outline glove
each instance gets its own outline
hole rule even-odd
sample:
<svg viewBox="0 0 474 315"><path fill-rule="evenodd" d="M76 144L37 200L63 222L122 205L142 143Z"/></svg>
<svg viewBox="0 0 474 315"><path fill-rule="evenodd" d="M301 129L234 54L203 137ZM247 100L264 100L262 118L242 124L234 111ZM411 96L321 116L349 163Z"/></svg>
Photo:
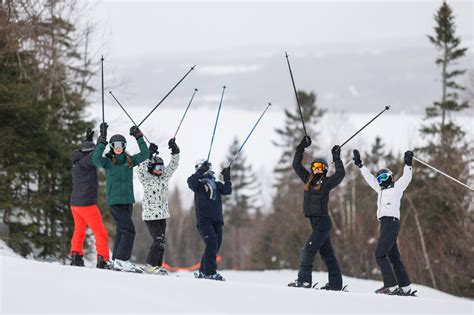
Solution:
<svg viewBox="0 0 474 315"><path fill-rule="evenodd" d="M224 168L221 172L221 173L223 177L225 182L227 182L231 180L230 169L230 167L228 167Z"/></svg>
<svg viewBox="0 0 474 315"><path fill-rule="evenodd" d="M93 139L94 132L91 128L87 128L86 133L85 141L92 141Z"/></svg>
<svg viewBox="0 0 474 315"><path fill-rule="evenodd" d="M202 174L206 173L209 169L209 164L206 160L200 167L197 171L198 172L201 174Z"/></svg>
<svg viewBox="0 0 474 315"><path fill-rule="evenodd" d="M171 138L168 143L169 149L171 149L171 153L172 155L179 154L180 152L180 150L175 141L175 138Z"/></svg>
<svg viewBox="0 0 474 315"><path fill-rule="evenodd" d="M102 136L106 139L107 138L107 134L108 124L104 122L100 124L100 136Z"/></svg>
<svg viewBox="0 0 474 315"><path fill-rule="evenodd" d="M132 126L129 133L130 135L135 137L135 139L137 139L144 136L143 135L143 134L137 126Z"/></svg>
<svg viewBox="0 0 474 315"><path fill-rule="evenodd" d="M309 136L305 136L305 138L304 136L300 143L297 147L297 149L303 149L310 146L312 142L310 137Z"/></svg>
<svg viewBox="0 0 474 315"><path fill-rule="evenodd" d="M104 144L104 146L107 146L108 143L105 136L101 135L102 136L99 136L97 140L97 144Z"/></svg>
<svg viewBox="0 0 474 315"><path fill-rule="evenodd" d="M154 143L150 143L149 148L149 158L151 159L155 153L158 153L158 146Z"/></svg>
<svg viewBox="0 0 474 315"><path fill-rule="evenodd" d="M333 160L334 162L340 160L340 157L341 149L339 145L336 145L332 148L331 153L332 151Z"/></svg>
<svg viewBox="0 0 474 315"><path fill-rule="evenodd" d="M414 154L412 151L406 151L404 155L404 161L407 166L412 166L412 165Z"/></svg>
<svg viewBox="0 0 474 315"><path fill-rule="evenodd" d="M360 169L363 165L363 164L361 160L359 151L357 150L353 150L353 158L354 164L358 166Z"/></svg>

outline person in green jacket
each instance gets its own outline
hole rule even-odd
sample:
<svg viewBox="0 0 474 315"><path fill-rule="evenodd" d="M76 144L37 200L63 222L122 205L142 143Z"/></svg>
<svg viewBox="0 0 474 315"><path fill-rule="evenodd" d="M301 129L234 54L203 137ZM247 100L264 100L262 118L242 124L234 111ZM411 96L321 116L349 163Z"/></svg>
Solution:
<svg viewBox="0 0 474 315"><path fill-rule="evenodd" d="M133 204L135 201L133 187L133 168L148 159L149 153L148 148L143 138L143 133L135 126L130 127L130 135L134 136L139 146L140 150L139 154L131 155L127 154L126 149L126 141L125 137L119 134L112 136L109 143L110 151L103 157L103 153L107 145L107 130L108 126L105 122L100 125L100 135L92 157L93 163L98 167L105 168L106 184L106 202L110 209L116 223L116 237L113 249L113 254L112 259L114 263L114 269L123 271L136 272L142 272L142 270L130 261L131 254L135 235L135 228L132 219Z"/></svg>

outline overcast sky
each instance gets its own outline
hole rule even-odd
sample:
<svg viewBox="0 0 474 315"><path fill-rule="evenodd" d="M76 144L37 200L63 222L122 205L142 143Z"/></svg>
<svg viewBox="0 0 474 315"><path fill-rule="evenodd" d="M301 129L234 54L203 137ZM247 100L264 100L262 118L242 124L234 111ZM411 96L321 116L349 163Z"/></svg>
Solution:
<svg viewBox="0 0 474 315"><path fill-rule="evenodd" d="M393 40L419 37L433 32L433 14L442 2L438 1L313 1L309 2L283 1L278 2L222 1L217 2L201 1L92 1L92 17L97 25L97 48L103 43L107 55L112 55L116 58L162 53L167 54L184 53L222 49L251 49L255 47L270 47L282 50L301 45L329 43L348 43L369 40ZM473 1L447 1L454 9L459 34L465 39L472 39L474 10Z"/></svg>

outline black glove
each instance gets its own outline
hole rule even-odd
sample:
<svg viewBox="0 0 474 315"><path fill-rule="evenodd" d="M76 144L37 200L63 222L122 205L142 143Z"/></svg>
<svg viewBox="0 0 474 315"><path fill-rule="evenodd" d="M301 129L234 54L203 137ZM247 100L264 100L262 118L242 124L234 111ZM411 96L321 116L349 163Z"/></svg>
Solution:
<svg viewBox="0 0 474 315"><path fill-rule="evenodd" d="M358 166L360 168L362 168L363 164L361 160L359 151L357 150L353 150L353 158L354 164Z"/></svg>
<svg viewBox="0 0 474 315"><path fill-rule="evenodd" d="M201 174L202 174L206 173L209 169L209 164L206 160L199 168L197 171L198 172Z"/></svg>
<svg viewBox="0 0 474 315"><path fill-rule="evenodd" d="M94 132L91 128L87 128L86 133L85 141L91 141L92 143L93 139Z"/></svg>
<svg viewBox="0 0 474 315"><path fill-rule="evenodd" d="M107 142L108 144L106 137L102 135L100 136L99 136L97 140L97 144L105 144L103 145L107 146Z"/></svg>
<svg viewBox="0 0 474 315"><path fill-rule="evenodd" d="M143 135L143 134L138 127L134 125L134 126L131 127L130 130L129 134L132 136L133 136L137 139L144 136Z"/></svg>
<svg viewBox="0 0 474 315"><path fill-rule="evenodd" d="M306 148L310 146L312 142L310 137L309 136L305 136L305 138L304 136L300 143L297 147L297 149L302 149Z"/></svg>
<svg viewBox="0 0 474 315"><path fill-rule="evenodd" d="M340 157L341 149L339 145L335 145L331 150L333 158L333 160L334 162L340 160Z"/></svg>
<svg viewBox="0 0 474 315"><path fill-rule="evenodd" d="M231 180L230 169L230 167L228 167L224 168L221 172L221 173L223 177L225 182L227 182Z"/></svg>
<svg viewBox="0 0 474 315"><path fill-rule="evenodd" d="M150 143L149 148L149 158L151 159L155 153L158 153L158 146L154 143Z"/></svg>
<svg viewBox="0 0 474 315"><path fill-rule="evenodd" d="M107 134L108 124L104 122L100 124L100 136L102 136L106 139L107 138Z"/></svg>
<svg viewBox="0 0 474 315"><path fill-rule="evenodd" d="M412 165L414 154L412 151L406 151L404 155L404 161L407 166L412 166Z"/></svg>
<svg viewBox="0 0 474 315"><path fill-rule="evenodd" d="M171 153L172 155L179 154L180 152L180 150L175 141L175 138L171 138L168 143L169 149L171 149Z"/></svg>

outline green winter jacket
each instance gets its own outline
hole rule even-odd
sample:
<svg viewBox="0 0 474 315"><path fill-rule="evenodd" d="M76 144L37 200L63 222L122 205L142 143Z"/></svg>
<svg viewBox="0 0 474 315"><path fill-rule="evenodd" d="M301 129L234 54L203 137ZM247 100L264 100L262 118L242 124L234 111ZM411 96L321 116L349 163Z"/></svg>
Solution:
<svg viewBox="0 0 474 315"><path fill-rule="evenodd" d="M98 167L105 168L106 182L106 202L108 205L123 204L133 204L135 201L133 187L133 168L130 168L125 154L115 155L115 164L113 163L112 158L108 156L104 157L102 156L106 146L100 142L95 148L92 157L92 162ZM130 157L134 167L145 161L149 156L149 150L142 136L136 140L140 148L140 152Z"/></svg>

